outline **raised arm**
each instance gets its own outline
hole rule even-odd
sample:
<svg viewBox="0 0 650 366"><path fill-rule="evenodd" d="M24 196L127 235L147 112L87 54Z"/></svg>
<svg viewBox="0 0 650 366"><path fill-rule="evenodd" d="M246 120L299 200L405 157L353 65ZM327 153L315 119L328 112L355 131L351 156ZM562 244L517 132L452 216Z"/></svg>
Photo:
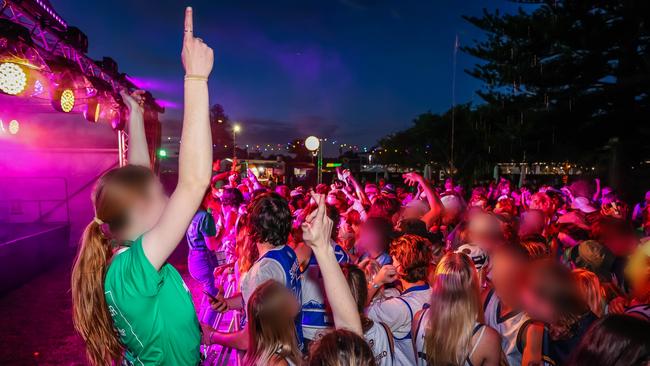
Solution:
<svg viewBox="0 0 650 366"><path fill-rule="evenodd" d="M120 94L129 111L129 147L127 155L128 164L143 166L151 169L151 165L146 138L144 124L144 109L142 105L144 91L137 90L130 94L125 90L121 90Z"/></svg>
<svg viewBox="0 0 650 366"><path fill-rule="evenodd" d="M212 146L209 119L208 89L207 80L213 65L213 51L199 39L193 36L192 8L188 7L185 13L185 23L182 58L186 74L184 85L184 115L179 158L179 178L178 183L157 225L144 236L143 243L144 253L157 270L162 266L181 240L192 218L199 206L206 189L210 183L212 159Z"/></svg>
<svg viewBox="0 0 650 366"><path fill-rule="evenodd" d="M349 170L345 169L342 174L344 178L344 181L350 184L351 184L360 200L363 205L370 205L370 201L365 193L365 192L360 185L356 180Z"/></svg>
<svg viewBox="0 0 650 366"><path fill-rule="evenodd" d="M345 278L336 259L333 248L330 244L330 237L333 223L326 213L325 195L311 194L318 205L318 209L312 212L302 225L303 239L312 249L317 261L322 275L326 296L332 311L334 323L337 329L344 328L363 336L360 319L355 301Z"/></svg>
<svg viewBox="0 0 650 366"><path fill-rule="evenodd" d="M424 215L421 220L425 222L427 228L432 227L435 223L442 215L444 208L438 194L428 181L421 176L421 175L414 172L410 172L403 175L406 183L410 185L414 184L418 184L425 194L430 208L429 212Z"/></svg>

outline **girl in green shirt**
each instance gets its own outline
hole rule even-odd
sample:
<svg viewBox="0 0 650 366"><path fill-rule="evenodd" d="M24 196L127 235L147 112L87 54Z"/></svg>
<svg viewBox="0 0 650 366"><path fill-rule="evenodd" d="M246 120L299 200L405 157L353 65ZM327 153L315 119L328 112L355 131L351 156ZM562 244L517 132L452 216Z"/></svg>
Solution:
<svg viewBox="0 0 650 366"><path fill-rule="evenodd" d="M213 65L213 51L198 38L193 37L192 8L186 8L182 59L185 70L185 105L181 146L179 156L179 181L171 197L167 198L160 183L151 170L143 122L144 100L141 90L131 94L121 93L130 113L128 161L130 165L108 171L98 180L92 196L95 216L85 230L72 273L73 318L75 327L86 343L88 359L92 365L112 365L124 360L131 364L196 365L200 360L201 332L189 292L177 271L165 262L181 240L209 184L211 176L212 150L209 116L207 80Z"/></svg>

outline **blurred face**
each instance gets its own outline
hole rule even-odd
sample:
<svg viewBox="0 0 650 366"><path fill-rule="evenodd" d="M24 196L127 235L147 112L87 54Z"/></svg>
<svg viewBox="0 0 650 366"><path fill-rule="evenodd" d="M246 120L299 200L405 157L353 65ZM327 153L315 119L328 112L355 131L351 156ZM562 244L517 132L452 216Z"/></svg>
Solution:
<svg viewBox="0 0 650 366"><path fill-rule="evenodd" d="M285 287L283 289L285 302L282 308L288 311L288 318L295 318L299 314L301 309L301 305L291 291Z"/></svg>
<svg viewBox="0 0 650 366"><path fill-rule="evenodd" d="M326 198L326 203L337 208L337 209L342 206L343 202L342 202L338 199L336 195L332 194L328 194Z"/></svg>
<svg viewBox="0 0 650 366"><path fill-rule="evenodd" d="M131 230L136 231L141 234L151 230L158 222L168 202L168 198L164 191L162 185L158 179L152 179L148 186L146 196L135 201L129 213L129 219Z"/></svg>
<svg viewBox="0 0 650 366"><path fill-rule="evenodd" d="M650 257L645 254L643 250L643 246L640 246L629 258L625 270L625 276L629 281L633 292L638 295L644 294L646 291L650 290ZM645 247L650 246L647 243Z"/></svg>
<svg viewBox="0 0 650 366"><path fill-rule="evenodd" d="M554 321L554 313L552 305L548 303L545 299L539 296L536 285L532 284L529 286L525 286L521 292L521 305L531 318L545 322L550 323Z"/></svg>
<svg viewBox="0 0 650 366"><path fill-rule="evenodd" d="M523 278L525 274L526 264L521 260L511 254L506 252L496 251L491 257L491 269L492 281L495 291L500 298L514 307L518 301L518 297L520 293Z"/></svg>
<svg viewBox="0 0 650 366"><path fill-rule="evenodd" d="M490 215L485 214L481 212L473 215L470 219L468 225L468 242L476 245L480 247L485 251L489 253L493 250L495 246L499 244L501 235L500 230L499 223L497 219Z"/></svg>
<svg viewBox="0 0 650 366"><path fill-rule="evenodd" d="M532 234L540 234L543 232L545 224L545 218L543 214L539 211L528 211L521 214L521 221L519 231L520 236Z"/></svg>
<svg viewBox="0 0 650 366"><path fill-rule="evenodd" d="M370 200L371 199L372 199L379 194L379 190L376 186L372 185L367 185L364 189L364 191Z"/></svg>
<svg viewBox="0 0 650 366"><path fill-rule="evenodd" d="M359 240L357 244L358 249L363 252L368 253L379 253L384 251L383 245L380 234L375 231L372 227L362 226L360 231Z"/></svg>

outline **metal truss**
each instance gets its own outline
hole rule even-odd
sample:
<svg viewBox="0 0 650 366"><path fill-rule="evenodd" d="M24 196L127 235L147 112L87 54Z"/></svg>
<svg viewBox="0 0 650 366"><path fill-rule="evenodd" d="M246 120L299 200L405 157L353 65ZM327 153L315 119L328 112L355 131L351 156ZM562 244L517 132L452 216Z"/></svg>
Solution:
<svg viewBox="0 0 650 366"><path fill-rule="evenodd" d="M106 71L85 54L66 42L62 36L69 26L51 7L47 1L41 0L0 0L0 18L5 18L28 29L34 46L43 56L61 56L75 63L84 75L102 79L108 83L116 95L121 88L126 86L113 75ZM126 166L129 137L126 130L118 130L118 149L120 166ZM158 142L149 147L154 151L160 144L158 135ZM160 125L156 116L154 124Z"/></svg>
<svg viewBox="0 0 650 366"><path fill-rule="evenodd" d="M107 73L90 58L70 45L58 35L60 32L50 26L44 26L42 22L34 15L21 5L29 1L13 1L5 0L0 13L0 17L5 18L30 30L32 39L35 45L38 50L47 54L61 56L77 64L79 68L84 75L100 78L109 83L112 87L114 92L118 91L122 85L117 80ZM61 20L59 28L67 29L67 25ZM33 5L39 3L32 1ZM38 5L42 7L47 5Z"/></svg>

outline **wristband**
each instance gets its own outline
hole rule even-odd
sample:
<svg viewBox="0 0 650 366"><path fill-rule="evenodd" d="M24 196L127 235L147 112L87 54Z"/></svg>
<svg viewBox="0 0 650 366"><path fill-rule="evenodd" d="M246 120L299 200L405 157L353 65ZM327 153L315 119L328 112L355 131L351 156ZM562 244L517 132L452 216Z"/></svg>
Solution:
<svg viewBox="0 0 650 366"><path fill-rule="evenodd" d="M190 80L203 81L207 81L209 77L197 75L188 74L184 76L184 80L186 81Z"/></svg>
<svg viewBox="0 0 650 366"><path fill-rule="evenodd" d="M373 287L371 288L378 289L382 286L377 284L373 281L371 281L370 284Z"/></svg>

